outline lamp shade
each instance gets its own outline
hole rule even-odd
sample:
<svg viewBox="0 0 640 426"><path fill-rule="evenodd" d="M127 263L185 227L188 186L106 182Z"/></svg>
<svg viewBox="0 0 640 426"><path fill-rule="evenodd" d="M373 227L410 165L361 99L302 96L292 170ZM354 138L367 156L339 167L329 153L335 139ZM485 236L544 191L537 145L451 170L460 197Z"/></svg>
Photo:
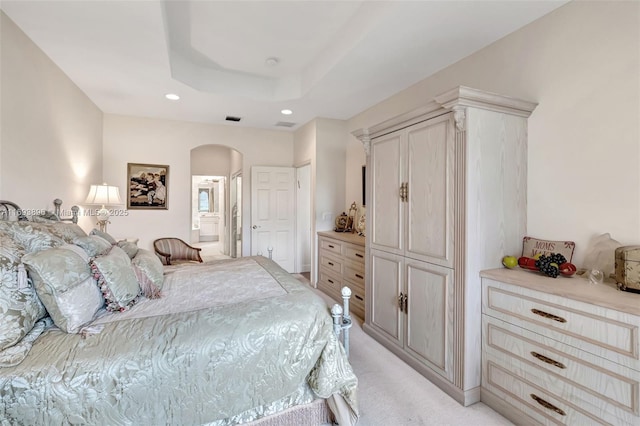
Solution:
<svg viewBox="0 0 640 426"><path fill-rule="evenodd" d="M101 185L91 185L89 193L85 201L85 204L90 205L99 205L103 206L108 205L119 205L123 204L119 192L119 188L115 186L110 186L105 183Z"/></svg>

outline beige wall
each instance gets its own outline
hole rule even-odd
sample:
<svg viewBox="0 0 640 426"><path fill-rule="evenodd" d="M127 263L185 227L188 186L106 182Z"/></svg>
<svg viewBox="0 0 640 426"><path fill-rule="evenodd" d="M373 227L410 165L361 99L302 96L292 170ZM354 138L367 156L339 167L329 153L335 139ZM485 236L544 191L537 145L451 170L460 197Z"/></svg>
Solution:
<svg viewBox="0 0 640 426"><path fill-rule="evenodd" d="M4 13L0 12L1 91L0 140L0 198L16 202L24 209L53 209L53 198L63 199L63 208L82 203L86 197L90 185L102 182L102 112L68 78ZM95 224L94 218L82 217L80 224L89 231Z"/></svg>
<svg viewBox="0 0 640 426"><path fill-rule="evenodd" d="M188 241L190 237L191 174L190 163L190 153L193 148L204 145L225 145L240 152L243 156L243 176L249 177L251 167L255 165L268 166L293 166L293 134L289 132L261 130L236 127L104 114L104 148L103 152L104 178L111 184L118 185L126 195L126 167L129 162L140 163L165 164L170 166L168 193L168 210L131 210L128 217L113 218L109 230L113 235L121 237L136 236L140 238L140 247L150 247L153 239L164 236L174 236ZM249 235L250 205L246 202L243 211L243 235ZM251 182L246 177L243 181L243 199L250 200ZM243 251L248 254L250 241L243 239Z"/></svg>
<svg viewBox="0 0 640 426"><path fill-rule="evenodd" d="M435 96L458 85L463 85L538 102L538 106L529 120L528 234L544 239L573 240L577 243L574 261L580 265L592 236L608 232L622 244L640 242L640 2L610 2L574 1L398 94L349 120L349 131L372 125L425 104ZM351 137L347 151L349 172L364 161L364 153L358 141ZM349 179L346 203L360 187Z"/></svg>

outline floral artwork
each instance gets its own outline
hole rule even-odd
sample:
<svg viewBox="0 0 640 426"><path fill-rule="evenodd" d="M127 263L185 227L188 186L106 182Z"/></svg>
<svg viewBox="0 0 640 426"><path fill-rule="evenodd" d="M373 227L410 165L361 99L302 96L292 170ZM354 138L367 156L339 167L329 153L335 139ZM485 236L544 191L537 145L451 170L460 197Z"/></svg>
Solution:
<svg viewBox="0 0 640 426"><path fill-rule="evenodd" d="M128 163L127 172L128 189L127 206L128 209L168 209L168 185L169 165L161 165Z"/></svg>

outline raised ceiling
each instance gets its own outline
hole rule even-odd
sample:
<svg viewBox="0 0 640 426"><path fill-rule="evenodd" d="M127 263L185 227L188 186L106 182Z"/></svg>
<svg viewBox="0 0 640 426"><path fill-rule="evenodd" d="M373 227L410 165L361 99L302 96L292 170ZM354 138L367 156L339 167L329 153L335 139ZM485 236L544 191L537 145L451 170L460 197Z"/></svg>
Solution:
<svg viewBox="0 0 640 426"><path fill-rule="evenodd" d="M273 129L293 130L316 117L347 119L559 7L567 1L229 1L3 1L0 7L77 85L101 110L107 113ZM165 93L178 93L180 101L166 101ZM240 122L230 123L224 120L229 115L243 118ZM286 129L275 124L282 121L296 124ZM293 115L284 116L279 112L285 108L293 110Z"/></svg>

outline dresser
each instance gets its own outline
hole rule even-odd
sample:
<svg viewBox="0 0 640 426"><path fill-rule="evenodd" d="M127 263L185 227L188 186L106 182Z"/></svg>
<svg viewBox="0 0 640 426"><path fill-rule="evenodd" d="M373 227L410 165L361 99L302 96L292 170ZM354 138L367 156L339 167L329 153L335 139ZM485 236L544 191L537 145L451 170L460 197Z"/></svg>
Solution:
<svg viewBox="0 0 640 426"><path fill-rule="evenodd" d="M517 424L553 424L584 425L591 424L640 425L640 295L618 291L612 284L594 285L579 277L553 279L538 273L521 270L496 269L482 272L482 377L481 400Z"/></svg>
<svg viewBox="0 0 640 426"><path fill-rule="evenodd" d="M470 405L480 400L481 380L481 361L479 348L481 339L481 287L480 270L498 267L504 254L518 252L526 230L527 120L537 104L461 86L442 94L423 107L353 133L363 143L367 159L367 207L366 318L362 329L463 405Z"/></svg>
<svg viewBox="0 0 640 426"><path fill-rule="evenodd" d="M349 287L353 293L350 301L350 311L363 319L365 315L365 243L365 237L352 233L342 233L331 231L318 232L318 262L319 268L317 288L330 296L337 301L342 302L341 289L345 286Z"/></svg>

